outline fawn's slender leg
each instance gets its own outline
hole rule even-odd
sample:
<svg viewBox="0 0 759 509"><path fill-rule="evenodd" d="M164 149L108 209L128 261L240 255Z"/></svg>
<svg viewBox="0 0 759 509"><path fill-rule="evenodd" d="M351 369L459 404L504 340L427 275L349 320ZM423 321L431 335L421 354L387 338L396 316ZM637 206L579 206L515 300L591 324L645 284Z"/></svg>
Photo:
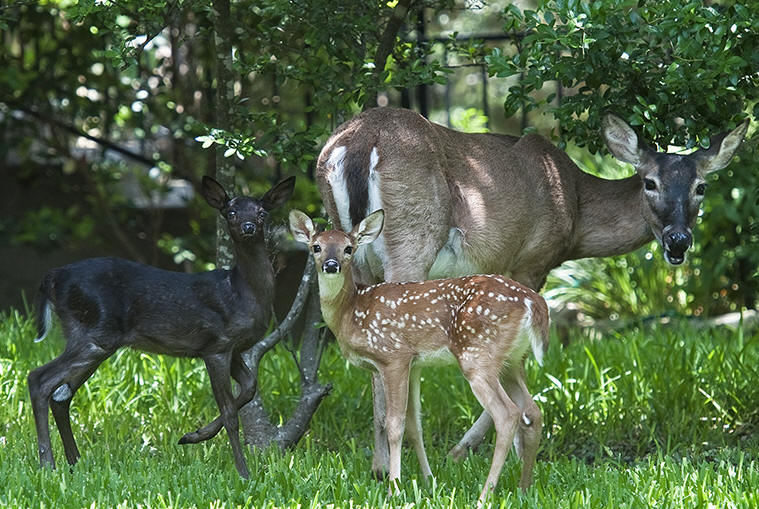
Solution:
<svg viewBox="0 0 759 509"><path fill-rule="evenodd" d="M92 375L104 360L111 355L101 351L101 355L95 355L86 361L79 360L74 366L76 371L70 374L63 385L54 391L50 401L50 406L63 443L65 453L69 464L74 465L78 460L80 455L73 436L70 419L70 405L74 395L77 391Z"/></svg>
<svg viewBox="0 0 759 509"><path fill-rule="evenodd" d="M239 353L235 353L232 357L231 364L231 375L238 383L240 387L240 392L235 400L235 404L237 411L254 398L257 388L257 381ZM195 431L186 433L179 441L179 444L198 443L209 439L215 436L221 429L223 425L221 415L211 422Z"/></svg>
<svg viewBox="0 0 759 509"><path fill-rule="evenodd" d="M239 434L239 421L237 408L233 399L230 380L231 360L231 353L225 352L204 357L214 395L220 410L221 419L229 437L235 460L235 464L239 474L245 479L249 479L249 473L242 450Z"/></svg>
<svg viewBox="0 0 759 509"><path fill-rule="evenodd" d="M490 470L484 486L478 500L478 505L483 505L488 496L495 488L506 458L510 445L513 441L516 432L519 409L509 398L499 381L497 372L489 373L478 373L471 367L466 368L462 365L462 370L467 378L476 397L485 410L492 416L496 431L496 437L493 457Z"/></svg>
<svg viewBox="0 0 759 509"><path fill-rule="evenodd" d="M389 466L389 449L386 429L385 392L381 375L377 372L372 372L372 379L373 408L374 442L374 448L372 466L372 470L376 479L383 479L388 470Z"/></svg>
<svg viewBox="0 0 759 509"><path fill-rule="evenodd" d="M524 365L511 372L505 372L502 376L502 382L507 393L521 411L514 443L517 454L523 463L520 484L522 490L528 489L532 482L532 474L542 434L542 428L543 420L542 413L533 399L525 383Z"/></svg>
<svg viewBox="0 0 759 509"><path fill-rule="evenodd" d="M38 442L40 462L42 466L48 465L55 468L51 445L49 429L49 408L51 409L62 439L66 456L69 464L74 465L80 456L72 433L69 415L69 405L74 393L112 352L108 352L92 343L86 344L83 348L77 347L76 352L69 342L63 353L52 361L30 372L28 379L28 383L35 421Z"/></svg>
<svg viewBox="0 0 759 509"><path fill-rule="evenodd" d="M404 421L407 408L409 381L410 360L406 362L400 361L380 368L385 392L386 426L389 450L389 475L390 485L389 489L391 493L395 484L395 492L400 491L397 484L400 480L402 439L405 425Z"/></svg>
<svg viewBox="0 0 759 509"><path fill-rule="evenodd" d="M409 396L406 417L406 426L407 438L414 448L418 459L423 476L427 479L432 476L432 474L425 451L423 439L423 431L421 423L420 381L421 368L413 365L410 371L409 386Z"/></svg>

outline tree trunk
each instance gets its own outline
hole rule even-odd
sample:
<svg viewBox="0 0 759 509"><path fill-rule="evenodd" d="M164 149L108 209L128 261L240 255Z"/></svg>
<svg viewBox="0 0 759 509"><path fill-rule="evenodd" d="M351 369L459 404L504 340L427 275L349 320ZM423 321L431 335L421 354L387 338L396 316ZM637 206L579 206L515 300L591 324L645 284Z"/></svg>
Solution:
<svg viewBox="0 0 759 509"><path fill-rule="evenodd" d="M374 61L375 65L373 73L376 80L375 85L375 89L368 95L363 107L364 110L377 106L377 96L385 66L394 46L397 35L406 18L413 0L399 0L387 22L380 38Z"/></svg>
<svg viewBox="0 0 759 509"><path fill-rule="evenodd" d="M281 426L274 425L264 407L259 393L240 412L245 440L248 445L260 448L266 448L274 443L282 449L293 446L303 436L312 417L321 401L331 391L331 384L321 385L318 381L317 372L322 354L326 345L324 329L315 327L321 320L321 315L317 283L315 275L313 259L309 257L300 286L292 307L287 316L275 331L245 353L244 357L255 377L258 377L259 364L264 354L282 340L305 307L305 323L299 358L294 358L300 372L301 386L301 395L297 406L291 417Z"/></svg>
<svg viewBox="0 0 759 509"><path fill-rule="evenodd" d="M232 36L230 19L230 0L215 0L213 21L214 25L214 41L216 57L215 65L216 77L216 103L215 122L217 128L226 130L231 128L231 108L234 101L234 81L232 65ZM217 215L217 228L216 263L219 268L230 268L233 260L233 252L229 235L225 227L225 220ZM234 167L229 158L224 157L225 147L217 144L215 161L216 165L215 177L224 189L234 189Z"/></svg>

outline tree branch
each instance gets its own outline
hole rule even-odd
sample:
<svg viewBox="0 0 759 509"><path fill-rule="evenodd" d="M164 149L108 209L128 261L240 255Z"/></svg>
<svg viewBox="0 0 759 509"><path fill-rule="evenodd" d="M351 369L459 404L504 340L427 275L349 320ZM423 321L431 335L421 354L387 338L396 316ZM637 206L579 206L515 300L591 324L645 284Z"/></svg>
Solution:
<svg viewBox="0 0 759 509"><path fill-rule="evenodd" d="M377 100L378 90L380 86L380 81L386 65L389 56L394 46L397 35L408 13L412 0L399 0L390 17L380 38L374 61L375 66L374 70L375 84L375 88L364 103L364 110L376 106Z"/></svg>
<svg viewBox="0 0 759 509"><path fill-rule="evenodd" d="M31 108L15 104L8 104L12 109L17 110L44 123L60 128L72 134L83 137L104 147L150 167L155 166L160 161L151 159L122 147L111 141L91 135L79 129L72 124L55 118L42 113Z"/></svg>

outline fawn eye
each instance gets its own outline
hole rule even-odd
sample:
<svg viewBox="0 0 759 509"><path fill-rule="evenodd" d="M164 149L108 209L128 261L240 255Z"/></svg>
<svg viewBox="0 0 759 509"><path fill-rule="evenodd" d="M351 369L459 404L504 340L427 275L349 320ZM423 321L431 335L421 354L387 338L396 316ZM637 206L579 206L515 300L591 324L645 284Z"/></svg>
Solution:
<svg viewBox="0 0 759 509"><path fill-rule="evenodd" d="M702 183L701 183L697 185L695 191L697 195L702 196L705 194L706 186L706 184Z"/></svg>
<svg viewBox="0 0 759 509"><path fill-rule="evenodd" d="M260 220L265 220L268 215L268 214L265 210L261 210L258 215Z"/></svg>
<svg viewBox="0 0 759 509"><path fill-rule="evenodd" d="M319 253L321 251L321 247L318 245L313 245L312 249L314 253Z"/></svg>
<svg viewBox="0 0 759 509"><path fill-rule="evenodd" d="M236 211L232 210L230 210L229 212L228 210L227 216L229 219L233 219L235 218L237 214Z"/></svg>
<svg viewBox="0 0 759 509"><path fill-rule="evenodd" d="M344 249L344 253L347 255L351 255L353 251L353 250L352 246L348 246Z"/></svg>
<svg viewBox="0 0 759 509"><path fill-rule="evenodd" d="M651 179L645 177L644 182L644 186L645 190L651 191L656 190L657 186L655 181Z"/></svg>

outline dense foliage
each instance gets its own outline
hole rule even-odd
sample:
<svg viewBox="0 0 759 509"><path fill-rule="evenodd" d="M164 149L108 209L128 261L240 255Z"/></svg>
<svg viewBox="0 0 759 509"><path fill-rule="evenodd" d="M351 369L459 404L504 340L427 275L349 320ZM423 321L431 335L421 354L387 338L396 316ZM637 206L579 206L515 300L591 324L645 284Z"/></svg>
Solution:
<svg viewBox="0 0 759 509"><path fill-rule="evenodd" d="M569 142L595 153L604 149L599 132L602 113L611 110L627 119L645 141L665 149L671 145L688 148L709 146L709 137L734 127L751 112L755 118L759 115L759 13L759 3L746 1L707 4L682 0L660 2L541 0L535 9L520 10L514 4L504 11L505 31L523 35L514 53L495 48L487 58L491 74L502 76L521 75L519 83L511 87L504 103L507 116L521 109L547 111L557 119L561 131L554 133L562 147ZM711 176L703 218L697 226L696 245L687 267L675 270L664 266L657 255L652 263L649 252L656 247L598 265L570 263L576 281L595 271L599 276L583 280L592 289L584 296L572 291L575 298L595 300L593 287L607 294L604 299L609 314L626 313L622 308L630 304L629 314L654 313L674 306L680 313L709 314L755 306L759 295L759 174L756 170L759 159L756 140L748 140L739 153L739 159L721 174ZM544 92L546 82L558 81L566 92L558 101L555 93ZM600 160L579 155L586 170L599 173ZM640 309L641 300L655 304ZM613 170L603 176L617 176Z"/></svg>

